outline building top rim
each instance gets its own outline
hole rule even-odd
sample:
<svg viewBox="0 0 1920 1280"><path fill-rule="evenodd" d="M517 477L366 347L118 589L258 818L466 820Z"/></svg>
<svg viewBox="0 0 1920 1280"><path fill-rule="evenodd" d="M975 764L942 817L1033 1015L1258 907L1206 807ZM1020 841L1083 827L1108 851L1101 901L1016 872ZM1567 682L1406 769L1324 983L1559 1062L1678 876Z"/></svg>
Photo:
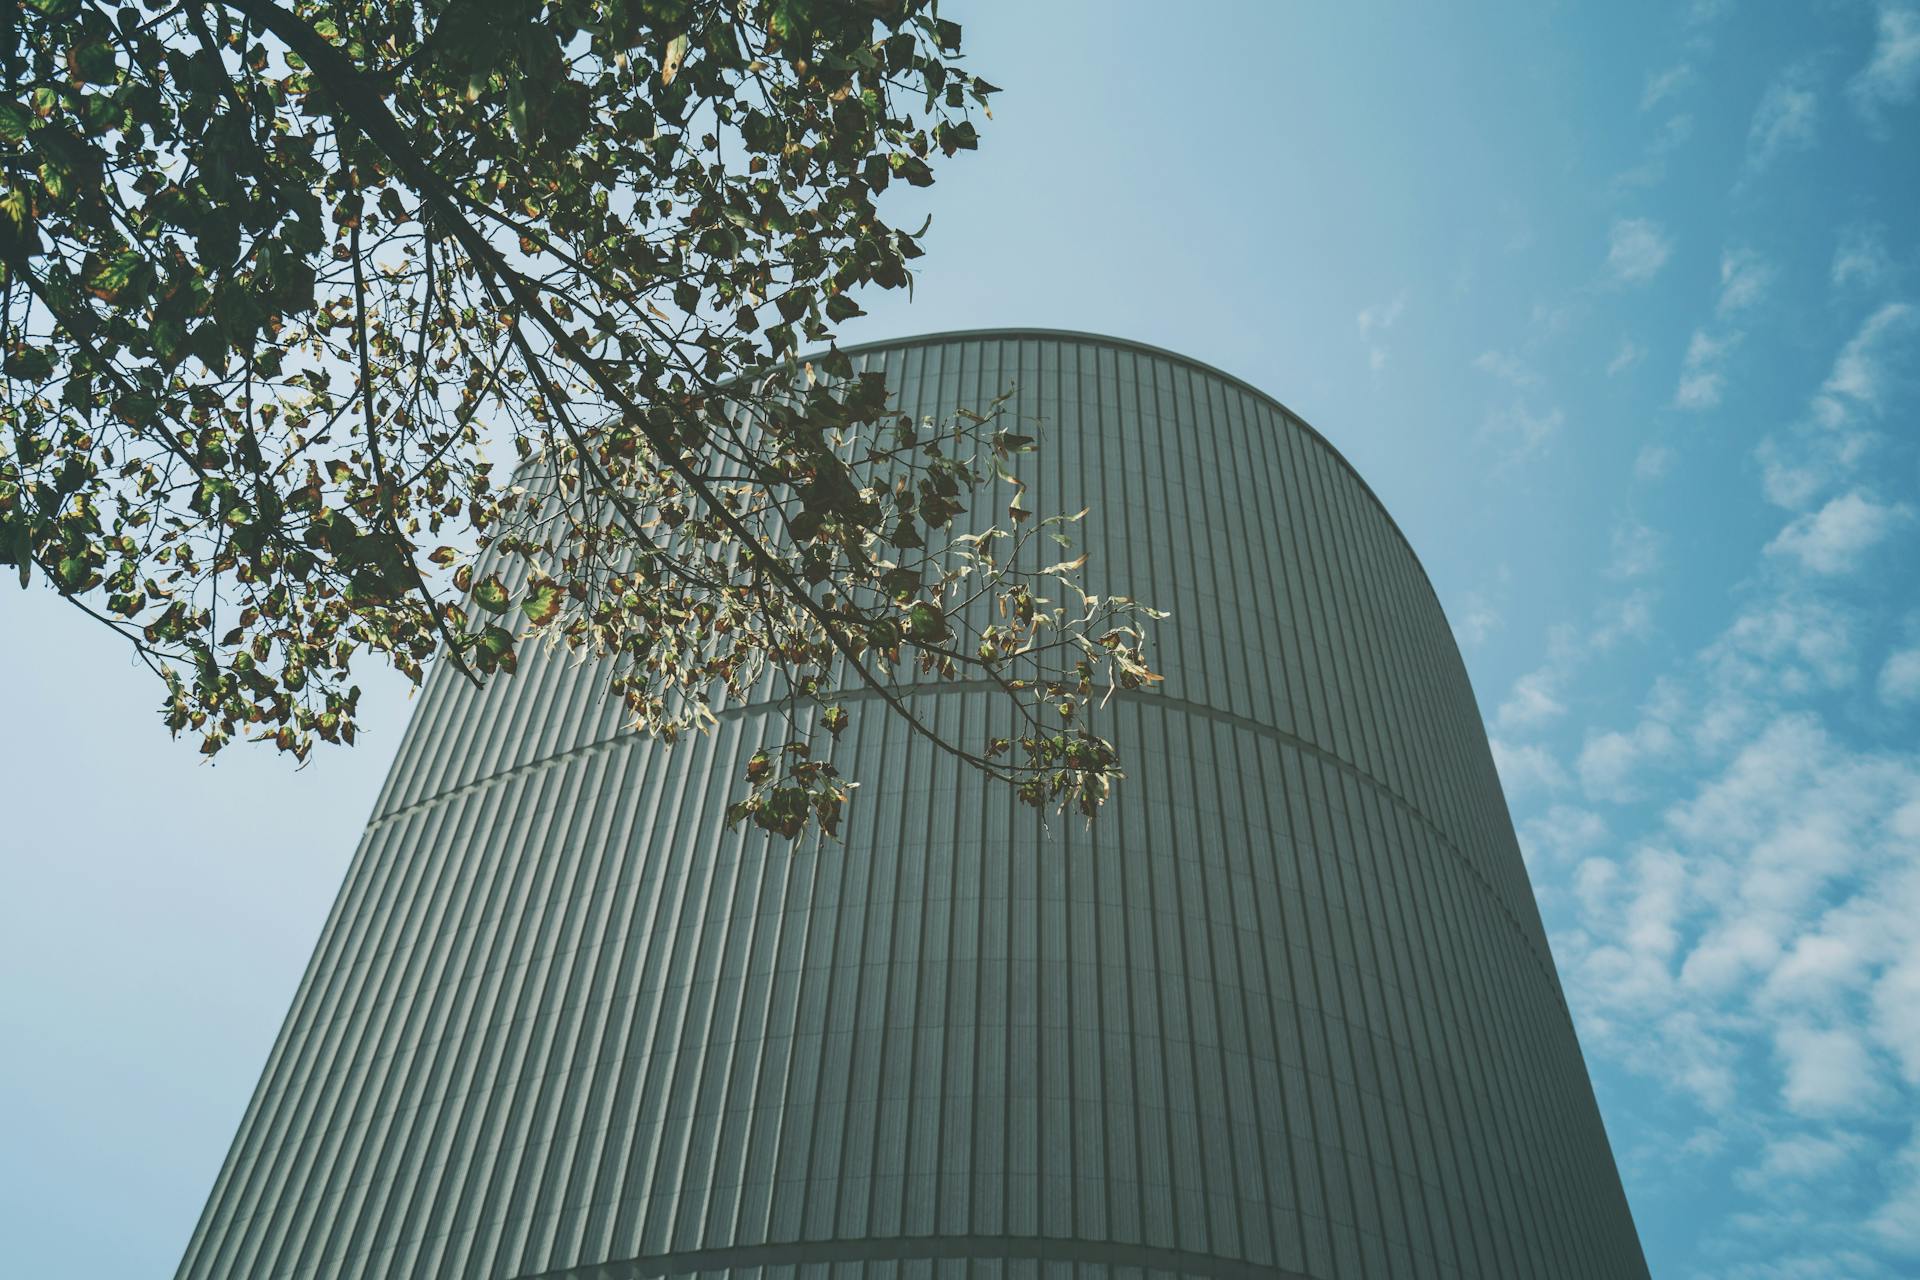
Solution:
<svg viewBox="0 0 1920 1280"><path fill-rule="evenodd" d="M1445 620L1446 612L1438 592L1416 549L1385 503L1354 464L1323 433L1279 399L1248 380L1195 357L1135 339L1089 331L1035 326L988 327L933 331L891 339L879 339L840 346L839 351L848 355L970 340L1030 338L1064 340L1140 352L1179 363L1232 385L1268 404L1308 433L1356 483L1379 511L1398 540L1403 544ZM825 357L827 350L815 350L795 356L796 361L807 362Z"/></svg>

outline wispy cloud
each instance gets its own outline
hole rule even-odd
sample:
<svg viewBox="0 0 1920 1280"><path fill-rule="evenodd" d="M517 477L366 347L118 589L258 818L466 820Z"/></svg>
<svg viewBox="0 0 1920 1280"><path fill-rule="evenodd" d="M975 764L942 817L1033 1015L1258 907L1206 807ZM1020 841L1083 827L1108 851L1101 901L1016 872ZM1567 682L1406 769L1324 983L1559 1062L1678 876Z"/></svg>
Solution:
<svg viewBox="0 0 1920 1280"><path fill-rule="evenodd" d="M1827 426L1845 415L1847 407L1834 401L1844 399L1874 412L1881 408L1889 372L1885 359L1885 346L1891 337L1910 328L1917 317L1914 306L1904 303L1888 303L1876 310L1841 351L1815 405L1816 412Z"/></svg>
<svg viewBox="0 0 1920 1280"><path fill-rule="evenodd" d="M1856 106L1869 120L1877 122L1883 108L1911 100L1920 86L1920 10L1910 4L1883 1L1878 5L1875 46L1870 61L1849 83L1848 92Z"/></svg>
<svg viewBox="0 0 1920 1280"><path fill-rule="evenodd" d="M1691 0L1684 13L1684 23L1688 28L1697 29L1712 25L1733 8L1733 0Z"/></svg>
<svg viewBox="0 0 1920 1280"><path fill-rule="evenodd" d="M1830 372L1810 401L1807 420L1785 433L1766 438L1755 450L1762 466L1767 496L1773 503L1794 511L1805 508L1853 472L1877 442L1874 426L1903 368L1895 357L1909 349L1904 339L1920 317L1913 305L1894 301L1876 309L1837 354Z"/></svg>
<svg viewBox="0 0 1920 1280"><path fill-rule="evenodd" d="M1889 654L1881 668L1877 682L1877 692L1882 702L1892 707L1902 707L1920 704L1920 646L1896 650Z"/></svg>
<svg viewBox="0 0 1920 1280"><path fill-rule="evenodd" d="M1623 804L1641 795L1638 773L1647 765L1670 757L1680 748L1680 739L1659 716L1649 716L1631 729L1598 731L1587 736L1576 759L1576 769L1584 790L1591 799Z"/></svg>
<svg viewBox="0 0 1920 1280"><path fill-rule="evenodd" d="M1844 575L1865 569L1917 526L1920 502L1893 488L1893 469L1867 474L1870 449L1908 458L1892 427L1905 419L1920 310L1895 300L1867 306L1796 413L1758 450L1769 497L1785 505L1775 537L1757 539L1740 606L1716 636L1653 685L1636 711L1571 730L1568 722L1620 695L1606 683L1621 664L1581 666L1550 659L1511 684L1494 714L1522 845L1542 882L1572 1007L1595 1057L1647 1077L1658 1107L1677 1107L1669 1159L1692 1130L1727 1194L1752 1198L1752 1213L1725 1221L1746 1238L1706 1269L1725 1279L1901 1275L1890 1255L1920 1247L1920 1130L1897 1160L1887 1160L1888 1132L1909 1133L1920 1110L1920 963L1920 751L1865 738L1920 709L1920 616L1886 649L1880 607ZM1736 243L1722 256L1710 315L1690 333L1674 403L1699 409L1730 400L1729 369L1745 369L1752 319L1788 299L1786 267ZM1818 82L1802 72L1777 82L1776 114L1753 138L1763 165L1814 138ZM1833 284L1882 290L1894 278L1877 235L1849 234L1832 260ZM1659 561L1659 541L1635 518L1622 518L1612 532L1608 576L1640 583ZM1646 446L1634 474L1655 479L1673 464L1665 445ZM1809 326L1823 321L1818 299L1805 309Z"/></svg>
<svg viewBox="0 0 1920 1280"><path fill-rule="evenodd" d="M1605 371L1609 377L1616 376L1631 369L1645 357L1645 348L1630 338L1624 338L1613 358L1609 361Z"/></svg>
<svg viewBox="0 0 1920 1280"><path fill-rule="evenodd" d="M1709 1108L1731 1101L1731 1072L1769 1069L1758 1063L1740 1067L1739 1043L1761 1029L1779 1104L1786 1114L1819 1117L1869 1113L1891 1103L1896 1070L1905 1077L1900 1010L1884 1008L1880 993L1920 959L1920 939L1894 922L1920 904L1920 873L1905 856L1920 762L1849 751L1806 712L1768 719L1719 769L1708 771L1624 859L1591 856L1578 870L1583 933L1566 938L1576 1004L1596 1010L1607 1042L1630 1049L1629 1066L1667 1075ZM1813 986L1778 980L1828 933L1854 943L1836 981ZM1754 1177L1807 1176L1847 1153L1783 1142L1767 1152Z"/></svg>
<svg viewBox="0 0 1920 1280"><path fill-rule="evenodd" d="M1796 1021L1777 1028L1774 1043L1783 1071L1782 1100L1788 1110L1800 1116L1821 1118L1868 1115L1880 1108L1888 1098L1883 1071L1859 1030L1849 1026L1819 1027ZM1757 957L1763 963L1774 958L1771 954Z"/></svg>
<svg viewBox="0 0 1920 1280"><path fill-rule="evenodd" d="M1857 673L1851 616L1827 600L1792 590L1786 594L1765 598L1746 607L1702 656L1712 677L1714 699L1724 704L1731 698L1760 694L1799 695L1812 691L1842 688L1852 682ZM1715 713L1709 709L1706 718L1710 723Z"/></svg>
<svg viewBox="0 0 1920 1280"><path fill-rule="evenodd" d="M1649 444L1642 447L1636 456L1634 471L1636 479L1649 482L1664 478L1670 470L1674 457L1674 451L1665 445Z"/></svg>
<svg viewBox="0 0 1920 1280"><path fill-rule="evenodd" d="M1597 812L1574 805L1555 803L1543 814L1528 820L1520 828L1518 834L1529 861L1536 864L1544 860L1569 863L1597 849L1607 841L1609 834L1607 823Z"/></svg>
<svg viewBox="0 0 1920 1280"><path fill-rule="evenodd" d="M1669 159L1693 137L1696 122L1691 114L1682 112L1669 116L1646 144L1641 163L1615 176L1611 185L1619 192L1656 185L1666 175Z"/></svg>
<svg viewBox="0 0 1920 1280"><path fill-rule="evenodd" d="M1592 653L1605 653L1625 641L1643 639L1652 634L1654 623L1653 609L1654 595L1643 589L1630 592L1618 598L1602 602L1594 611L1593 628L1588 637L1588 650Z"/></svg>
<svg viewBox="0 0 1920 1280"><path fill-rule="evenodd" d="M1658 569L1661 562L1661 540L1654 530L1638 520L1629 519L1616 524L1611 535L1612 556L1606 571L1609 578L1630 579L1646 576Z"/></svg>
<svg viewBox="0 0 1920 1280"><path fill-rule="evenodd" d="M1562 788L1567 784L1567 773L1548 749L1538 744L1515 744L1494 736L1489 743L1504 790L1509 796Z"/></svg>
<svg viewBox="0 0 1920 1280"><path fill-rule="evenodd" d="M1503 729L1522 729L1538 727L1564 714L1566 708L1556 695L1559 674L1552 668L1544 668L1522 676L1516 680L1508 697L1499 708L1497 719Z"/></svg>
<svg viewBox="0 0 1920 1280"><path fill-rule="evenodd" d="M1891 1185L1886 1198L1869 1220L1868 1226L1882 1244L1908 1257L1920 1257L1920 1126L1915 1126L1905 1147L1896 1158L1889 1181Z"/></svg>
<svg viewBox="0 0 1920 1280"><path fill-rule="evenodd" d="M1831 269L1831 281L1836 288L1855 286L1871 288L1882 284L1892 272L1892 263L1886 247L1884 231L1878 227L1851 227L1842 232L1837 245Z"/></svg>
<svg viewBox="0 0 1920 1280"><path fill-rule="evenodd" d="M1649 111L1689 83L1693 77L1692 67L1682 62L1660 72L1649 75L1642 93L1640 108L1643 112Z"/></svg>
<svg viewBox="0 0 1920 1280"><path fill-rule="evenodd" d="M1474 367L1479 370L1517 387L1527 387L1538 384L1539 378L1527 364L1518 357L1508 353L1489 349L1474 360Z"/></svg>
<svg viewBox="0 0 1920 1280"><path fill-rule="evenodd" d="M1405 293L1401 293L1388 302L1367 307L1359 312L1356 319L1362 342L1367 345L1369 369L1376 372L1385 367L1389 358L1389 350L1384 341L1385 336L1398 322L1406 309L1407 297Z"/></svg>
<svg viewBox="0 0 1920 1280"><path fill-rule="evenodd" d="M1479 437L1494 444L1500 453L1499 466L1504 467L1515 466L1543 453L1565 424L1565 414L1558 406L1537 412L1525 400L1517 400L1508 406L1492 412L1483 421Z"/></svg>
<svg viewBox="0 0 1920 1280"><path fill-rule="evenodd" d="M1750 126L1747 145L1747 166L1750 173L1764 172L1782 153L1809 148L1816 138L1819 115L1819 98L1808 67L1798 66L1784 71L1771 82L1757 106Z"/></svg>
<svg viewBox="0 0 1920 1280"><path fill-rule="evenodd" d="M1655 277L1671 256L1673 243L1657 222L1644 218L1615 220L1610 230L1606 267L1612 279L1623 284L1643 283Z"/></svg>
<svg viewBox="0 0 1920 1280"><path fill-rule="evenodd" d="M1691 337L1674 397L1674 406L1683 409L1701 411L1717 408L1723 399L1725 384L1725 375L1721 367L1725 356L1740 341L1742 334L1732 333L1716 336L1697 329Z"/></svg>
<svg viewBox="0 0 1920 1280"><path fill-rule="evenodd" d="M1723 253L1720 271L1721 288L1716 304L1716 313L1725 318L1750 309L1764 298L1775 278L1775 269L1761 255L1749 249L1733 249Z"/></svg>
<svg viewBox="0 0 1920 1280"><path fill-rule="evenodd" d="M1881 502L1858 489L1834 498L1816 512L1801 515L1789 523L1765 548L1769 555L1791 557L1812 572L1829 575L1848 573L1857 568L1864 554L1882 541L1910 516L1905 505Z"/></svg>
<svg viewBox="0 0 1920 1280"><path fill-rule="evenodd" d="M1501 624L1500 613L1479 595L1470 595L1463 603L1462 608L1453 622L1453 629L1457 638L1465 645L1472 647L1482 644Z"/></svg>
<svg viewBox="0 0 1920 1280"><path fill-rule="evenodd" d="M1828 1175L1845 1166L1860 1151L1861 1143L1857 1136L1843 1132L1799 1132L1771 1140L1766 1144L1759 1162L1739 1175L1739 1181L1750 1191L1770 1191L1802 1184Z"/></svg>

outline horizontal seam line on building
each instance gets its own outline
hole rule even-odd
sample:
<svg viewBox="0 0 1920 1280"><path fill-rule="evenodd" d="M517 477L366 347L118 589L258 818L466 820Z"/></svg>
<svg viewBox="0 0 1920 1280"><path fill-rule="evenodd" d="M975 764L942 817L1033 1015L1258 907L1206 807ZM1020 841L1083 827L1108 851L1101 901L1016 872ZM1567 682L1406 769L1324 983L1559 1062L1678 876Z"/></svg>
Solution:
<svg viewBox="0 0 1920 1280"><path fill-rule="evenodd" d="M1470 876L1512 928L1534 960L1564 1016L1571 1017L1550 961L1542 957L1523 925L1495 887L1437 823L1387 783L1323 747L1287 731L1238 714L1168 695L1116 689L1113 696L1144 705L1157 705L1190 716L1224 723L1267 737L1318 758L1379 793L1417 821ZM458 785L373 816L368 823L368 832L440 803L466 796L483 788L598 752L616 749L641 736L633 732L565 749ZM999 685L985 679L893 686L887 691L897 696L938 693L998 691ZM731 706L714 714L718 723L778 707L776 702L765 701ZM877 699L880 693L867 687L834 693L826 701L839 702Z"/></svg>
<svg viewBox="0 0 1920 1280"><path fill-rule="evenodd" d="M792 1265L927 1260L999 1260L1030 1259L1049 1262L1092 1263L1202 1275L1224 1280L1311 1280L1303 1273L1271 1265L1172 1248L1060 1237L1000 1235L938 1235L799 1242L711 1248L584 1264L520 1276L519 1280L630 1280L722 1270Z"/></svg>

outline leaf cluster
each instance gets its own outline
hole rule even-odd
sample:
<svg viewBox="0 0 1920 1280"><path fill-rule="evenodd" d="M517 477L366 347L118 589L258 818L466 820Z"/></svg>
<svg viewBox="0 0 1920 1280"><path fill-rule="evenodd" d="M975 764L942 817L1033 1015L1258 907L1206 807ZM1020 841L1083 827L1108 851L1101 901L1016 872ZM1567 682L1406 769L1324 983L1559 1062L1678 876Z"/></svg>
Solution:
<svg viewBox="0 0 1920 1280"><path fill-rule="evenodd" d="M1078 561L1040 566L1035 541L1071 523L1031 520L1010 463L1031 446L994 403L942 423L908 421L831 343L861 287L904 288L922 239L884 216L889 186L931 184L935 161L972 148L993 86L962 67L959 28L914 0L26 0L0 66L0 563L35 576L127 639L165 684L164 720L212 753L242 735L305 757L316 740L352 742L359 712L352 662L373 654L418 680L439 659L477 680L512 671L532 636L599 657L636 727L667 737L711 724L717 708L770 697L786 708L788 741L751 764L733 816L787 836L837 823L848 792L830 757L855 697L876 700L937 744L1042 802L1095 811L1120 767L1085 717L1094 690L1151 682L1137 605L1081 591ZM911 708L912 681L983 680L1008 694L1020 731L975 747L942 739Z"/></svg>

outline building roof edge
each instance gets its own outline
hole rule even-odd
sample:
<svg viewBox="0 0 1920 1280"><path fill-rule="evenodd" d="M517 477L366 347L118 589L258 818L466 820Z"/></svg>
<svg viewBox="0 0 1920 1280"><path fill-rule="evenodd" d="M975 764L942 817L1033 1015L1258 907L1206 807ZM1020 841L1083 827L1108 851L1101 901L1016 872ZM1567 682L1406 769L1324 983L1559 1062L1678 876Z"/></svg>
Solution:
<svg viewBox="0 0 1920 1280"><path fill-rule="evenodd" d="M1183 364L1232 385L1272 406L1309 435L1352 477L1383 516L1394 535L1402 542L1451 631L1451 623L1431 578L1412 543L1387 506L1351 461L1320 431L1275 396L1247 380L1200 359L1142 341L1088 331L1032 326L1015 326L944 330L890 339L880 339L839 346L841 352L848 355L965 340L1039 338L1072 340L1144 353ZM793 357L798 363L823 358L826 350L814 350Z"/></svg>

